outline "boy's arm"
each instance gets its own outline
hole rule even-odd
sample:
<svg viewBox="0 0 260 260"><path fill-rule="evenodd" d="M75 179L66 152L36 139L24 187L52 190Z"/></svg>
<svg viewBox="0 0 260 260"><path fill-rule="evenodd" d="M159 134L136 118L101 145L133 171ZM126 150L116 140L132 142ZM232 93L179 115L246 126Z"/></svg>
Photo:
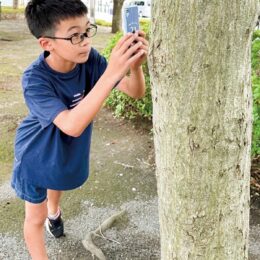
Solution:
<svg viewBox="0 0 260 260"><path fill-rule="evenodd" d="M133 98L141 98L144 96L145 92L145 81L143 71L141 65L140 67L134 70L131 70L130 75L131 76L125 76L116 87L117 89L123 92L129 96Z"/></svg>
<svg viewBox="0 0 260 260"><path fill-rule="evenodd" d="M116 88L125 93L129 96L135 98L140 98L144 96L145 92L145 80L142 68L142 64L143 64L147 57L148 49L148 42L145 38L145 33L142 31L140 31L136 33L137 37L137 41L140 47L138 48L137 53L138 51L141 55L138 59L133 62L130 67L130 75L128 78L127 76L122 79Z"/></svg>
<svg viewBox="0 0 260 260"><path fill-rule="evenodd" d="M77 106L72 109L63 111L57 115L53 122L59 129L68 135L76 137L80 136L81 134L93 119L101 108L105 99L106 99L117 82L125 76L131 65L135 63L140 57L143 53L138 52L139 45L135 44L136 45L131 44L136 40L137 36L136 35L128 34L121 39L114 48L111 54L109 63L107 68L94 87L88 94Z"/></svg>

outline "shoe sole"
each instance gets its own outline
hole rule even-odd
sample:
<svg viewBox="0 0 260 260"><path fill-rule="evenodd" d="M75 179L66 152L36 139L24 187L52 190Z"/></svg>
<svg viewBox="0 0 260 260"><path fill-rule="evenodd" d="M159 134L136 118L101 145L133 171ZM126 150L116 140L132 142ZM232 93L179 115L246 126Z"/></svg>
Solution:
<svg viewBox="0 0 260 260"><path fill-rule="evenodd" d="M57 236L54 235L51 231L49 226L49 222L48 217L45 221L45 227L48 233L54 238L59 239L57 238L65 237L66 236L63 230L63 233L61 235Z"/></svg>
<svg viewBox="0 0 260 260"><path fill-rule="evenodd" d="M45 227L48 233L54 238L56 238L52 233L49 228L49 224L48 221L49 223L48 217L45 221Z"/></svg>

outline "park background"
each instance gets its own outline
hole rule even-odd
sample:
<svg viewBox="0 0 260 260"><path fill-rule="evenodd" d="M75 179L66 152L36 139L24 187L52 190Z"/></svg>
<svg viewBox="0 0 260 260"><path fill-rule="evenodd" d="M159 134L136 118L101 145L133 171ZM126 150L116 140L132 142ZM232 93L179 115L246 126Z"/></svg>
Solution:
<svg viewBox="0 0 260 260"><path fill-rule="evenodd" d="M125 136L124 133L136 135L145 140L142 149L138 151L138 142L130 147L128 142L124 147L128 153L133 151L134 163L130 163L131 159L126 156L123 161L114 160L112 164L121 167L125 170L130 172L127 178L132 177L129 191L122 190L120 181L115 184L111 183L104 190L104 181L96 177L101 171L101 165L95 165L94 175L88 187L94 183L95 190L80 191L80 194L75 205L102 205L107 204L111 208L121 207L122 203L134 199L137 206L140 201L153 205L154 221L154 228L148 232L153 237L154 251L147 245L152 242L148 239L144 239L146 246L141 243L136 246L140 252L140 247L147 248L143 256L139 251L139 256L133 256L126 249L126 253L130 255L130 259L158 259L159 252L158 242L159 244L156 207L156 186L154 172L152 133L152 105L149 81L149 72L145 64L146 81L149 88L144 99L135 101L116 91L111 94L106 103L106 107L94 123L97 127L104 122L113 125L127 127L122 130L122 140ZM1 104L0 145L1 181L3 194L4 194L1 207L2 221L1 230L2 238L6 238L10 234L16 233L21 224L13 215L23 212L22 205L9 195L5 189L11 170L13 155L13 139L16 127L26 114L26 109L23 102L20 84L20 77L23 69L41 52L26 29L23 17L23 8L14 9L2 6L0 40L1 65L0 94ZM252 259L259 256L259 244L253 243L259 239L259 215L260 172L259 168L260 158L260 110L259 106L260 100L260 64L259 60L260 44L260 33L257 27L252 38L252 83L254 102L253 117L254 115L252 154L251 189L251 249L250 254ZM107 20L99 17L95 21L102 27L100 37L94 44L109 60L109 55L113 47L122 34L110 34L111 23ZM109 153L111 147L115 154L121 141L118 141L119 137L113 137L103 133L103 145L97 143L100 136L97 132L97 142L92 148L106 145L108 149L105 153ZM122 198L118 199L114 195L105 197L96 194L99 189L108 192L111 188ZM110 182L111 173L122 178L122 169L109 169L106 181ZM149 37L149 20L145 19L140 22ZM83 211L72 207L67 217L75 217L75 212ZM97 158L99 153L94 151L93 164L97 163L102 164ZM98 130L109 129L106 125L101 125ZM142 178L136 175L143 174ZM138 182L140 187L134 184ZM84 198L90 199L90 201L84 200ZM64 205L70 205L66 201ZM130 222L126 220L125 225ZM118 251L116 246L114 252ZM148 189L145 185L150 185ZM129 179L124 181L128 183ZM117 259L126 259L122 257ZM116 129L110 131L118 131Z"/></svg>

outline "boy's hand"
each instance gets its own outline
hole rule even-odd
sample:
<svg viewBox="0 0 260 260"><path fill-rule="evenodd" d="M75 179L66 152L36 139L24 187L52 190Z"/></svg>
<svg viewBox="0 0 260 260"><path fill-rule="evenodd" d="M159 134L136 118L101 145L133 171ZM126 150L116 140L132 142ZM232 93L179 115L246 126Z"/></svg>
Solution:
<svg viewBox="0 0 260 260"><path fill-rule="evenodd" d="M120 80L124 77L131 67L135 68L139 66L145 59L147 55L147 51L148 47L144 47L148 45L146 40L142 36L138 36L137 34L128 33L120 39L116 45L113 49L109 61L108 66L105 73L116 82ZM141 35L144 35L143 31Z"/></svg>
<svg viewBox="0 0 260 260"><path fill-rule="evenodd" d="M137 69L146 61L148 52L149 45L147 40L145 38L145 32L141 31L137 31L136 33L137 37L136 40L137 42L141 42L143 44L137 49L137 53L140 52L142 53L141 56L139 56L137 60L136 60L132 63L131 64L130 68L133 70Z"/></svg>

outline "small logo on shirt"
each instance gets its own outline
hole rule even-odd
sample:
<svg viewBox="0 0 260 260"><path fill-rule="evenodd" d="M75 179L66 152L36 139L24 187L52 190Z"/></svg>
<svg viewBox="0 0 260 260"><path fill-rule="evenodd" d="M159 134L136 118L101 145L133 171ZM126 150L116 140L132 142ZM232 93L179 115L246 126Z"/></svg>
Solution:
<svg viewBox="0 0 260 260"><path fill-rule="evenodd" d="M70 108L72 108L78 105L81 100L83 99L84 95L85 90L84 92L83 90L83 93L77 93L73 95L72 104L71 103Z"/></svg>

